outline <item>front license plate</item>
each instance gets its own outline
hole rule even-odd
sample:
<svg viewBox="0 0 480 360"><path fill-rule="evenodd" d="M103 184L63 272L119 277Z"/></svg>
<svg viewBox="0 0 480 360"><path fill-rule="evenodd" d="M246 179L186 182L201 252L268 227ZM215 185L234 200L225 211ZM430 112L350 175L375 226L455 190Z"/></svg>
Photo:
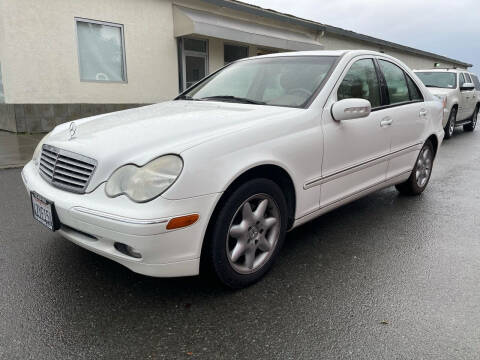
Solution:
<svg viewBox="0 0 480 360"><path fill-rule="evenodd" d="M44 198L36 193L32 192L31 194L31 198L33 215L34 219L35 219L48 228L53 231L55 231L54 207L53 203Z"/></svg>

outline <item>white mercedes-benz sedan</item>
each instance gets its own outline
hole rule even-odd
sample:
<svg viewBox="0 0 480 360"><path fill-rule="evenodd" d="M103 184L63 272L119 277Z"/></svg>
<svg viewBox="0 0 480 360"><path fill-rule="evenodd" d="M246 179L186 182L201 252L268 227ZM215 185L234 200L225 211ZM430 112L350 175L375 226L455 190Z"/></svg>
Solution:
<svg viewBox="0 0 480 360"><path fill-rule="evenodd" d="M87 118L58 126L39 143L32 160L23 168L22 177L31 199L34 218L47 227L80 246L113 260L138 273L160 277L197 275L203 270L214 273L222 283L233 288L244 287L260 279L271 267L279 253L287 231L346 203L379 189L393 185L403 194L418 195L427 187L437 152L444 136L442 125L443 107L408 67L398 60L385 54L367 51L316 51L278 54L245 59L230 64L199 82L173 100L145 107Z"/></svg>

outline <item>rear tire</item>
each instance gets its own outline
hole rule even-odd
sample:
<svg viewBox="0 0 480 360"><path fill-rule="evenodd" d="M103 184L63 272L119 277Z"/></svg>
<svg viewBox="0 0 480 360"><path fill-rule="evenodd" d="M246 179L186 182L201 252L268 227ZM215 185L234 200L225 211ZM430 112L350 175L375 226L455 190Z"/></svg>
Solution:
<svg viewBox="0 0 480 360"><path fill-rule="evenodd" d="M418 156L411 174L409 178L405 182L395 185L396 189L402 194L412 196L421 194L424 191L428 184L431 176L432 168L434 160L434 149L431 141L427 139L427 141L423 146Z"/></svg>
<svg viewBox="0 0 480 360"><path fill-rule="evenodd" d="M446 139L450 139L452 136L454 132L457 114L457 108L455 107L453 107L450 112L449 119L444 129L445 134L444 138Z"/></svg>
<svg viewBox="0 0 480 360"><path fill-rule="evenodd" d="M463 126L464 131L469 132L473 132L475 129L477 121L479 111L479 107L478 104L472 116L472 118L471 123L467 124Z"/></svg>
<svg viewBox="0 0 480 360"><path fill-rule="evenodd" d="M280 187L269 179L260 178L251 180L241 185L231 193L211 220L211 228L206 237L202 254L202 269L214 274L220 282L230 288L237 289L251 285L264 276L272 266L283 244L287 228L287 203L284 195Z"/></svg>

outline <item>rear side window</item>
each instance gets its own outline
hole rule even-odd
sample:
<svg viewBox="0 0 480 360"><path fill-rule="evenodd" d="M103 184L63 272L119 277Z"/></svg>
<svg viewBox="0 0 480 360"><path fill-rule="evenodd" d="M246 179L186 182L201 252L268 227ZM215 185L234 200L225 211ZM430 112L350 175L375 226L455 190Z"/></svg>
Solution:
<svg viewBox="0 0 480 360"><path fill-rule="evenodd" d="M390 100L390 104L395 104L410 101L410 97L406 78L404 72L401 68L394 64L383 60L379 60L379 64L384 76L386 83Z"/></svg>
<svg viewBox="0 0 480 360"><path fill-rule="evenodd" d="M471 77L476 89L480 91L480 82L477 76L472 74L471 73Z"/></svg>
<svg viewBox="0 0 480 360"><path fill-rule="evenodd" d="M372 108L381 106L380 88L378 79L374 64L372 59L363 59L357 61L351 66L339 87L337 94L338 100L341 100L351 98L362 98L370 101Z"/></svg>
<svg viewBox="0 0 480 360"><path fill-rule="evenodd" d="M422 101L424 100L422 95L416 84L414 82L408 75L406 75L407 83L410 95L410 100L413 101Z"/></svg>

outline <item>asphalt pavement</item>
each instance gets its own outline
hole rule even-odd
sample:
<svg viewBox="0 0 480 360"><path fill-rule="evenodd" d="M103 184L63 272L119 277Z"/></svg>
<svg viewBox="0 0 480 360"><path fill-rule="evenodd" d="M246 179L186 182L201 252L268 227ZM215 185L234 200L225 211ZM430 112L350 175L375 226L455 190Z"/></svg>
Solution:
<svg viewBox="0 0 480 360"><path fill-rule="evenodd" d="M21 181L19 169L0 170L0 358L5 359L436 359L479 359L480 354L480 131L464 133L459 129L452 139L444 142L436 161L431 182L421 197L400 197L393 187L373 194L334 211L289 233L281 255L271 272L259 283L241 291L228 291L200 278L156 279L135 274L120 265L82 249L43 228L32 219L29 199Z"/></svg>

